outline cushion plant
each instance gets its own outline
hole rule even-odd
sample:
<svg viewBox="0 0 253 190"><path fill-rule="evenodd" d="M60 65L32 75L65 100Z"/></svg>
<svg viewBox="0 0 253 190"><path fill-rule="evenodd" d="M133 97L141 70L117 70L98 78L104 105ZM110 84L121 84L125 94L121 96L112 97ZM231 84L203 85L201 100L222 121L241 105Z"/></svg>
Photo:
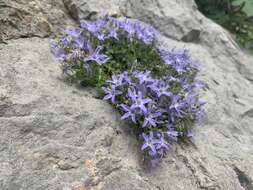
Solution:
<svg viewBox="0 0 253 190"><path fill-rule="evenodd" d="M109 102L117 108L121 114L121 119L129 121L136 130L137 136L141 143L141 148L146 158L150 159L152 163L156 163L162 159L170 149L174 140L191 137L194 123L200 121L204 114L203 107L204 103L199 100L198 89L203 87L203 83L196 78L199 68L195 61L190 58L188 50L182 49L167 49L158 42L159 36L159 32L151 26L140 21L123 18L115 18L107 16L93 21L89 21L82 22L79 28L69 28L65 29L65 35L56 41L52 41L51 46L52 52L60 63L64 74L71 80L79 83L85 86L92 86L97 88L99 92L105 95L103 99Z"/></svg>

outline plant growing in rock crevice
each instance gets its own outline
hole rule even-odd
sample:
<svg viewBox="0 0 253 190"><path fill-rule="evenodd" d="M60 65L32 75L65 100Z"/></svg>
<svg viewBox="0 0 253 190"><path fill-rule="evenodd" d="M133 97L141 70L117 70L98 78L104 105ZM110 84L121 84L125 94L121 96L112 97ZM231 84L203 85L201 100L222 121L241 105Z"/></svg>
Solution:
<svg viewBox="0 0 253 190"><path fill-rule="evenodd" d="M197 89L203 86L202 82L195 78L199 70L197 65L190 57L188 52L184 49L166 49L158 43L159 32L152 27L142 22L132 20L125 18L114 18L108 17L91 22L82 22L80 28L69 28L65 30L66 35L58 40L51 43L52 52L61 64L64 74L72 81L78 82L85 86L94 86L105 95L103 99L108 101L120 111L123 120L127 120L131 122L137 130L139 139L143 142L141 148L144 153L154 164L161 160L172 146L172 142L180 138L192 137L192 127L195 121L200 121L204 113L202 108L204 103L199 100Z"/></svg>

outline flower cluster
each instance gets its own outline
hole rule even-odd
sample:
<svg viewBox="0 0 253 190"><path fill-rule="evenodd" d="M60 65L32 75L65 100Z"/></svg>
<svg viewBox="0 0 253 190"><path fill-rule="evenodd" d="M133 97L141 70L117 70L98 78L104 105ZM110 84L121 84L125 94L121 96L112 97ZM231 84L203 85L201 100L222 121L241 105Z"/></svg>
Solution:
<svg viewBox="0 0 253 190"><path fill-rule="evenodd" d="M166 49L158 43L159 32L152 27L142 22L124 18L115 18L107 16L107 17L94 21L86 22L82 22L80 28L69 28L65 30L66 35L61 38L58 42L51 42L51 48L53 53L62 66L63 72L71 79L76 80L83 85L86 85L98 87L104 95L104 99L110 102L119 110L122 115L122 120L129 120L138 130L138 135L142 142L141 150L150 158L152 162L156 162L162 158L172 146L172 142L180 138L192 136L192 127L195 121L200 121L204 114L203 108L204 102L200 101L197 92L199 88L203 87L203 83L195 78L200 68L190 57L188 51L184 49Z"/></svg>
<svg viewBox="0 0 253 190"><path fill-rule="evenodd" d="M148 70L144 71L135 71L130 73L126 71L120 74L113 75L111 80L107 81L109 87L105 87L103 88L105 95L104 100L107 100L118 107L122 115L121 119L130 121L135 125L139 127L141 132L140 136L143 141L142 150L148 154L153 161L161 160L172 145L172 141L176 141L178 137L192 137L192 126L193 122L201 119L203 115L202 106L204 103L198 100L198 97L194 90L196 88L200 86L200 81L195 80L192 82L188 81L193 78L177 78L171 75L166 76L159 78L154 78Z"/></svg>

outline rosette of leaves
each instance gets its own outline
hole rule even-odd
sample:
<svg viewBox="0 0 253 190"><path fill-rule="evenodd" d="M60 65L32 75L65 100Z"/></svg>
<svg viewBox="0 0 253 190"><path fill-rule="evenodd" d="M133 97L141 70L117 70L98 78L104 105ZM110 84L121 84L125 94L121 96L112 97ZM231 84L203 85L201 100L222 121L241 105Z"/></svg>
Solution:
<svg viewBox="0 0 253 190"><path fill-rule="evenodd" d="M141 149L146 157L154 163L162 159L171 147L173 141L192 136L192 128L195 122L200 121L204 114L203 107L204 103L199 100L198 89L203 87L203 83L196 78L199 68L195 61L191 59L187 50L183 49L167 49L161 46L158 42L159 32L151 26L137 20L132 20L125 18L114 18L108 17L88 22L82 22L80 28L69 28L65 30L66 35L58 40L51 43L51 48L53 53L60 63L64 73L69 79L80 83L85 86L94 86L104 95L103 99L108 101L118 109L122 116L121 118L130 122L135 129L138 139L142 141Z"/></svg>

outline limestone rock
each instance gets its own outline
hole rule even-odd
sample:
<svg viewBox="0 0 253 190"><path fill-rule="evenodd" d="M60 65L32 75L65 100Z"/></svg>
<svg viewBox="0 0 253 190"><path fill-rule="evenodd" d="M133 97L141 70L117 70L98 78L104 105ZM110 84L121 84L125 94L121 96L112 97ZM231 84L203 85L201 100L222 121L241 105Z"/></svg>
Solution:
<svg viewBox="0 0 253 190"><path fill-rule="evenodd" d="M60 32L62 25L74 25L73 20L69 17L67 13L62 2L57 0L51 0L53 1L45 0L0 0L0 42L9 39L18 38L22 37L22 38L34 36L43 37L47 37L54 34L56 32Z"/></svg>

